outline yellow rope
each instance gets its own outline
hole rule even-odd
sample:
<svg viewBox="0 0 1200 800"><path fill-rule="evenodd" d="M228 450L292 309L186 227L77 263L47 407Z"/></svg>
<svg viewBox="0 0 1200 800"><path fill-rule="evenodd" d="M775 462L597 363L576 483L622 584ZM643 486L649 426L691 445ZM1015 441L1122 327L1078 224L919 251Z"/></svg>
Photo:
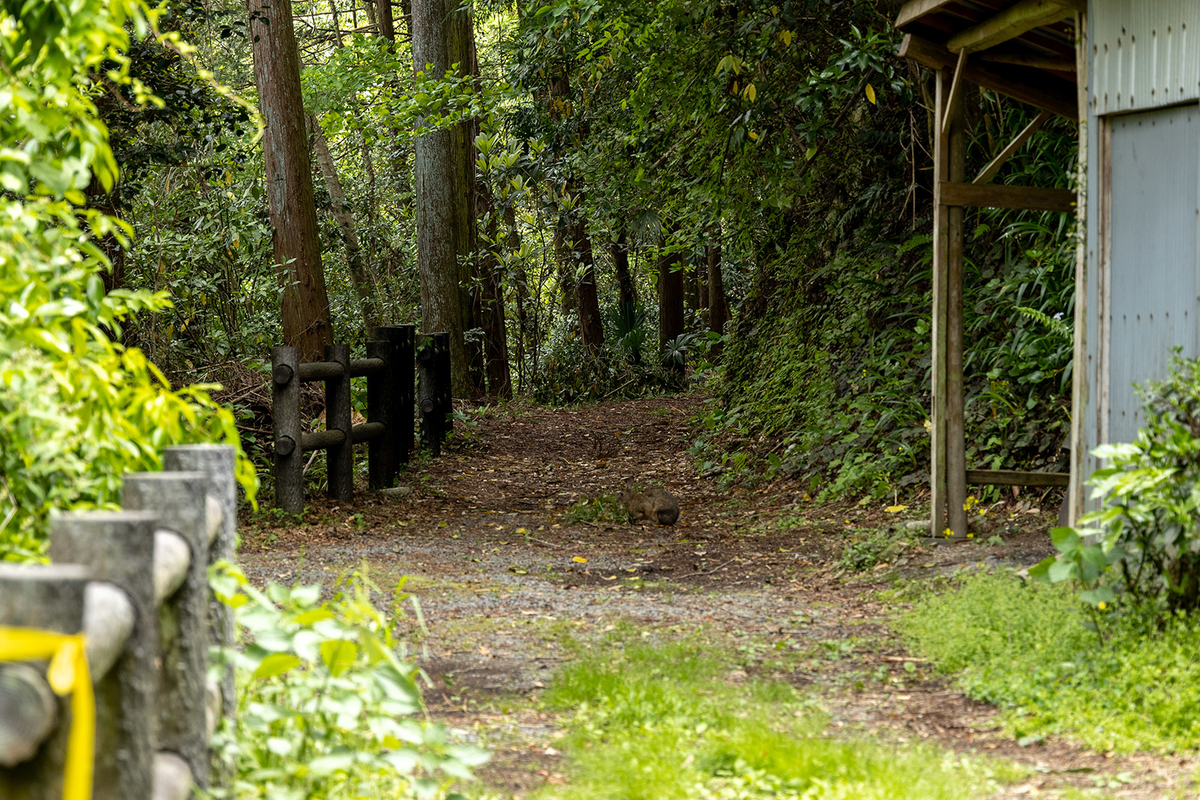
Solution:
<svg viewBox="0 0 1200 800"><path fill-rule="evenodd" d="M50 659L47 678L52 689L60 696L71 695L72 725L69 733L65 771L63 800L90 800L92 795L95 731L95 707L93 691L86 654L84 634L69 635L44 630L15 628L0 626L0 662Z"/></svg>

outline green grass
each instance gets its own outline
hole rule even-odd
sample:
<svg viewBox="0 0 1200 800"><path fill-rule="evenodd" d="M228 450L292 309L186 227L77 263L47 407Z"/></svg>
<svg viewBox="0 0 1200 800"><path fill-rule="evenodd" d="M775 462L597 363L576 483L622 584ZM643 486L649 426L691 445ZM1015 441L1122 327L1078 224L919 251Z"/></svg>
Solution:
<svg viewBox="0 0 1200 800"><path fill-rule="evenodd" d="M570 781L567 787L546 787L537 797L627 800L733 800L737 798L834 798L947 800L981 796L1001 782L1016 780L1023 774L1008 766L961 758L927 747L886 745L871 741L848 741L825 736L826 719L787 683L751 680L731 681L734 664L697 639L656 642L618 630L617 635L579 652L579 659L562 670L543 700L550 709L571 713L565 745Z"/></svg>
<svg viewBox="0 0 1200 800"><path fill-rule="evenodd" d="M629 522L629 514L614 494L603 494L594 498L586 498L575 504L568 510L566 520L568 524L577 522L610 523L623 524Z"/></svg>
<svg viewBox="0 0 1200 800"><path fill-rule="evenodd" d="M1081 606L1067 589L1033 584L1026 586L1008 574L979 574L964 579L958 586L942 594L921 599L899 624L914 651L935 660L941 670L955 675L966 694L1002 707L1006 724L1018 738L1065 732L1096 749L1123 751L1184 751L1200 748L1200 619L1175 619L1162 630L1132 618L1106 617L1104 642L1085 627Z"/></svg>

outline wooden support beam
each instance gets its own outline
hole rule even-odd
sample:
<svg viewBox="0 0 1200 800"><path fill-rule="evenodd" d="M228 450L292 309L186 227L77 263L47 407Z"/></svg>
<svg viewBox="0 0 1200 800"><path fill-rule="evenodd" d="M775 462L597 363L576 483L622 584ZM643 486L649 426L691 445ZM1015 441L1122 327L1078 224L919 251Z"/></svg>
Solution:
<svg viewBox="0 0 1200 800"><path fill-rule="evenodd" d="M983 169L973 182L975 184L987 184L1000 170L1003 166L1044 124L1051 116L1049 112L1043 111L1017 135L1013 141Z"/></svg>
<svg viewBox="0 0 1200 800"><path fill-rule="evenodd" d="M956 54L961 51L978 52L1018 37L1036 28L1055 23L1074 14L1075 9L1060 0L1022 0L1016 4L998 13L984 21L953 36L947 43L947 48Z"/></svg>
<svg viewBox="0 0 1200 800"><path fill-rule="evenodd" d="M979 60L992 63L1007 64L1068 73L1076 72L1077 66L1076 59L1025 51L992 49L977 54Z"/></svg>
<svg viewBox="0 0 1200 800"><path fill-rule="evenodd" d="M1050 77L1035 82L1010 73L1004 66L985 66L973 61L964 66L964 77L967 81L1072 120L1079 120L1079 104L1076 88L1067 81ZM943 46L910 34L905 36L898 54L936 70L954 67L959 57Z"/></svg>
<svg viewBox="0 0 1200 800"><path fill-rule="evenodd" d="M990 470L967 470L966 477L967 483L971 485L1001 485L1031 487L1065 487L1069 485L1070 477L1069 473L1055 473L1033 472Z"/></svg>
<svg viewBox="0 0 1200 800"><path fill-rule="evenodd" d="M964 538L968 535L965 439L965 383L964 379L965 349L964 298L965 233L964 208L951 206L947 209L946 278L947 297L946 304L946 477L947 527L954 538ZM966 124L964 107L961 103L948 109L951 124L947 127L947 174L949 187L961 183L966 179Z"/></svg>
<svg viewBox="0 0 1200 800"><path fill-rule="evenodd" d="M1075 213L1077 198L1075 191L1032 187L997 185L983 185L953 182L948 182L940 188L940 202L952 207L982 207Z"/></svg>
<svg viewBox="0 0 1200 800"><path fill-rule="evenodd" d="M957 0L910 0L901 8L894 26L900 30L917 21L922 17L936 12L951 4Z"/></svg>
<svg viewBox="0 0 1200 800"><path fill-rule="evenodd" d="M931 335L931 397L930 420L931 457L930 472L931 507L931 535L940 535L947 527L945 444L946 440L946 305L947 301L946 248L949 206L941 201L941 188L948 180L948 138L938 123L945 115L950 84L946 69L937 70L935 88L935 123L933 148L934 174Z"/></svg>
<svg viewBox="0 0 1200 800"><path fill-rule="evenodd" d="M940 122L943 135L949 135L952 120L959 104L961 94L963 90L963 79L968 53L964 50L959 54L949 95L947 108Z"/></svg>

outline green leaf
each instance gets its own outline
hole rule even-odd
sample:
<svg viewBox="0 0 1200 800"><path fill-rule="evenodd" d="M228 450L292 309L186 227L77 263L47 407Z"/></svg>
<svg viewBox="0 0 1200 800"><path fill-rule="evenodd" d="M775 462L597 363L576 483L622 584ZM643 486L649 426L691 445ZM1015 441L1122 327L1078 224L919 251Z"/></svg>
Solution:
<svg viewBox="0 0 1200 800"><path fill-rule="evenodd" d="M342 640L330 640L322 643L320 647L321 660L335 677L342 675L355 662L358 652L358 646L353 642Z"/></svg>
<svg viewBox="0 0 1200 800"><path fill-rule="evenodd" d="M302 663L300 659L289 653L276 653L265 657L253 674L253 678L265 680L284 674Z"/></svg>

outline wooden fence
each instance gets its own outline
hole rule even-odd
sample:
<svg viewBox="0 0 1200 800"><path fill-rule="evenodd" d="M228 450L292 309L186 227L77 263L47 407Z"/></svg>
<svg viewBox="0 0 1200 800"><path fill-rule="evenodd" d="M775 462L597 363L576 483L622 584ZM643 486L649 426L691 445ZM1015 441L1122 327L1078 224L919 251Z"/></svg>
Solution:
<svg viewBox="0 0 1200 800"><path fill-rule="evenodd" d="M368 484L374 492L396 485L400 465L408 463L414 448L414 403L420 423L422 445L440 456L441 444L452 427L451 383L449 337L447 333L416 334L414 325L379 326L376 339L367 343L365 359L352 360L349 345L327 345L323 362L300 363L296 347L278 346L272 349L273 415L276 492L277 506L292 514L303 512L305 453L325 450L329 497L350 502L353 498L354 444L368 444ZM320 381L324 383L325 409L325 431L304 432L301 410L301 384ZM352 425L351 378L366 377L366 423ZM414 362L418 386L414 397Z"/></svg>
<svg viewBox="0 0 1200 800"><path fill-rule="evenodd" d="M49 565L0 565L0 657L8 659L0 664L0 797L9 800L58 800L65 798L182 800L210 783L209 740L220 716L234 713L236 698L231 670L212 681L207 676L210 643L231 644L234 631L230 609L210 597L206 573L211 562L234 556L236 501L233 447L200 445L167 448L162 472L125 475L120 512L65 513L52 521ZM88 676L69 672L72 648L82 642ZM88 696L94 692L94 743L88 741Z"/></svg>

